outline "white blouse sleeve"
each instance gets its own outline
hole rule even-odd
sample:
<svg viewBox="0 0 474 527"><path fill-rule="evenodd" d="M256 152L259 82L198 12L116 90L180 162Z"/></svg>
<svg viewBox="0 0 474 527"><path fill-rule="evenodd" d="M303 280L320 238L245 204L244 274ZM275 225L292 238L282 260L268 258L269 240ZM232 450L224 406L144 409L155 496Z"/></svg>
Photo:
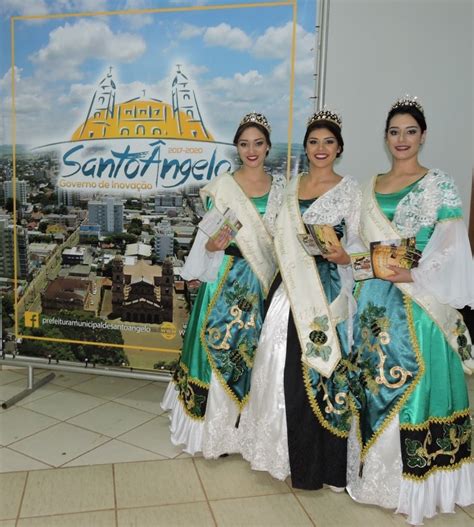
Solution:
<svg viewBox="0 0 474 527"><path fill-rule="evenodd" d="M197 279L203 282L211 282L217 279L219 269L224 257L224 251L211 252L206 250L205 246L209 237L198 228L197 234L190 252L182 269L181 275L184 280L190 280Z"/></svg>
<svg viewBox="0 0 474 527"><path fill-rule="evenodd" d="M345 250L348 254L366 251L366 248L361 239L359 234L360 218L362 195L358 186L352 190L354 192L352 197L351 206L346 218L346 233L343 241Z"/></svg>
<svg viewBox="0 0 474 527"><path fill-rule="evenodd" d="M443 304L448 304L455 308L461 308L467 305L474 309L474 264L466 227L462 219L437 222L433 233L423 252L417 268L412 269L411 273L414 283L417 292L430 294Z"/></svg>
<svg viewBox="0 0 474 527"><path fill-rule="evenodd" d="M350 204L350 206L345 218L346 227L344 237L342 241L344 249L348 254L365 251L365 248L359 234L360 213L361 203L361 192L358 186L354 190L353 199ZM345 295L348 303L347 333L349 346L353 345L353 318L357 309L357 305L353 295L354 281L352 267L350 263L346 265L338 265L338 272L341 279L341 293Z"/></svg>

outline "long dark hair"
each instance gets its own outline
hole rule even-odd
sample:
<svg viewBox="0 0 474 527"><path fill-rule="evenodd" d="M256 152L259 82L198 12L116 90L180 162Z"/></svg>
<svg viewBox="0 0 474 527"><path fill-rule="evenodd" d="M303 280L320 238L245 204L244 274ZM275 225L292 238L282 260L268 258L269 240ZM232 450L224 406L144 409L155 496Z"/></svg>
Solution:
<svg viewBox="0 0 474 527"><path fill-rule="evenodd" d="M340 127L332 121L322 119L315 121L309 125L304 136L303 145L305 149L307 144L308 138L311 132L317 129L328 129L335 137L338 143L339 151L336 156L338 158L342 154L344 147L344 143Z"/></svg>
<svg viewBox="0 0 474 527"><path fill-rule="evenodd" d="M233 143L236 147L240 137L245 130L251 127L258 129L264 136L270 149L272 145L271 142L270 135L267 129L263 126L258 123L254 122L246 122L238 127L233 140Z"/></svg>
<svg viewBox="0 0 474 527"><path fill-rule="evenodd" d="M390 126L390 122L395 115L402 114L407 114L413 117L418 124L420 128L422 134L427 128L427 124L423 112L413 105L401 105L391 109L388 113L385 126L385 137L387 134Z"/></svg>

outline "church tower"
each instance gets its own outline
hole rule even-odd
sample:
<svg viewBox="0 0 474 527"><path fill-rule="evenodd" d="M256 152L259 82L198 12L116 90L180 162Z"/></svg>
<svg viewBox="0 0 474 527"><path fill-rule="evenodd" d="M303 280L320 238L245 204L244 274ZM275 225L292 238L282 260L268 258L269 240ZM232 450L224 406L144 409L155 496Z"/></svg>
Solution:
<svg viewBox="0 0 474 527"><path fill-rule="evenodd" d="M124 286L123 263L121 256L116 256L112 261L112 300L113 312L119 314L121 313L124 299Z"/></svg>
<svg viewBox="0 0 474 527"><path fill-rule="evenodd" d="M181 65L177 64L177 72L172 82L172 98L173 118L177 121L179 134L183 135L189 130L192 136L197 137L203 133L206 140L211 138L204 124L197 100L195 92L188 78L181 71Z"/></svg>
<svg viewBox="0 0 474 527"><path fill-rule="evenodd" d="M112 77L112 66L106 76L100 82L98 87L93 96L82 128L79 137L81 139L87 139L105 137L107 132L107 121L112 119L114 116L115 105L116 85Z"/></svg>
<svg viewBox="0 0 474 527"><path fill-rule="evenodd" d="M173 264L171 260L168 259L163 262L160 286L160 290L162 313L162 320L168 322L173 322L173 293L174 283Z"/></svg>

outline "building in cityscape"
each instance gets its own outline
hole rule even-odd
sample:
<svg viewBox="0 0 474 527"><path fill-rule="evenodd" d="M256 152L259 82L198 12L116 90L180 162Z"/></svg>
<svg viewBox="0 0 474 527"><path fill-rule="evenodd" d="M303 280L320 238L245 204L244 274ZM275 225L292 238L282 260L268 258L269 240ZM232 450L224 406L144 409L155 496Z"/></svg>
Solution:
<svg viewBox="0 0 474 527"><path fill-rule="evenodd" d="M165 192L167 193L161 193L155 196L155 213L160 214L167 214L171 210L176 212L182 208L183 204L183 197L181 193Z"/></svg>
<svg viewBox="0 0 474 527"><path fill-rule="evenodd" d="M43 312L47 313L53 311L64 309L69 310L84 310L88 295L92 293L92 284L90 280L81 278L59 277L49 283L45 291L41 294L42 306Z"/></svg>
<svg viewBox="0 0 474 527"><path fill-rule="evenodd" d="M69 207L75 207L79 206L83 197L81 192L62 188L58 187L57 190L57 201L59 206L63 205Z"/></svg>
<svg viewBox="0 0 474 527"><path fill-rule="evenodd" d="M129 266L125 265L121 256L115 256L112 265L112 301L113 313L123 320L136 322L160 324L166 321L173 322L173 290L174 284L173 265L171 261L164 262L162 266L153 265L145 260L139 260L133 265Z"/></svg>
<svg viewBox="0 0 474 527"><path fill-rule="evenodd" d="M152 247L147 244L139 242L140 243L126 244L125 256L134 256L138 258L150 258L152 251Z"/></svg>
<svg viewBox="0 0 474 527"><path fill-rule="evenodd" d="M43 216L43 221L45 221L50 225L57 225L74 230L76 229L80 222L80 220L77 214L58 214L52 213Z"/></svg>
<svg viewBox="0 0 474 527"><path fill-rule="evenodd" d="M123 217L124 207L121 201L112 197L107 197L100 201L90 201L88 204L88 224L99 225L101 230L101 234L122 233L124 224Z"/></svg>
<svg viewBox="0 0 474 527"><path fill-rule="evenodd" d="M74 246L74 247L63 250L62 255L62 265L75 265L84 263L85 252L85 248L81 247Z"/></svg>
<svg viewBox="0 0 474 527"><path fill-rule="evenodd" d="M29 187L27 181L17 179L15 187L16 187L16 203L18 204L25 205L28 201L28 197ZM3 191L4 203L6 203L9 198L14 199L13 184L13 180L8 180L3 182Z"/></svg>
<svg viewBox="0 0 474 527"><path fill-rule="evenodd" d="M0 216L0 277L9 278L14 278L15 274L14 263L14 226L9 216ZM28 279L31 273L32 267L30 259L27 230L20 226L16 226L16 231L17 267L17 279Z"/></svg>
<svg viewBox="0 0 474 527"><path fill-rule="evenodd" d="M155 230L154 248L156 257L159 262L163 262L168 257L173 255L174 247L174 232L169 221L164 220L158 224Z"/></svg>
<svg viewBox="0 0 474 527"><path fill-rule="evenodd" d="M79 228L79 235L80 243L87 243L95 241L96 243L99 239L101 230L100 225L82 224Z"/></svg>
<svg viewBox="0 0 474 527"><path fill-rule="evenodd" d="M29 254L31 263L37 268L41 267L49 258L54 252L57 248L57 244L55 243L34 242L29 244Z"/></svg>

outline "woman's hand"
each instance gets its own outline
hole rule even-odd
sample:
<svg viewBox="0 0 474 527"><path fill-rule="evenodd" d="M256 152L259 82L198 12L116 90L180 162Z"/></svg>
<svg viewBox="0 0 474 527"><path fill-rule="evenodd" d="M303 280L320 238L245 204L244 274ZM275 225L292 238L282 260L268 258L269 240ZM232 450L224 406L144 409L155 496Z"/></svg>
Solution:
<svg viewBox="0 0 474 527"><path fill-rule="evenodd" d="M201 281L197 279L195 279L187 281L187 284L188 288L193 288L193 289L198 287L201 285Z"/></svg>
<svg viewBox="0 0 474 527"><path fill-rule="evenodd" d="M219 233L215 238L209 238L205 246L206 250L210 252L214 252L224 250L229 244L232 239L232 231L229 227L225 226Z"/></svg>
<svg viewBox="0 0 474 527"><path fill-rule="evenodd" d="M331 248L329 252L321 256L325 257L324 258L332 263L335 263L339 265L345 265L349 264L351 260L349 256L344 249L340 246L336 246Z"/></svg>
<svg viewBox="0 0 474 527"><path fill-rule="evenodd" d="M408 283L413 281L410 270L391 265L387 265L387 268L391 270L394 274L385 279L394 283Z"/></svg>

